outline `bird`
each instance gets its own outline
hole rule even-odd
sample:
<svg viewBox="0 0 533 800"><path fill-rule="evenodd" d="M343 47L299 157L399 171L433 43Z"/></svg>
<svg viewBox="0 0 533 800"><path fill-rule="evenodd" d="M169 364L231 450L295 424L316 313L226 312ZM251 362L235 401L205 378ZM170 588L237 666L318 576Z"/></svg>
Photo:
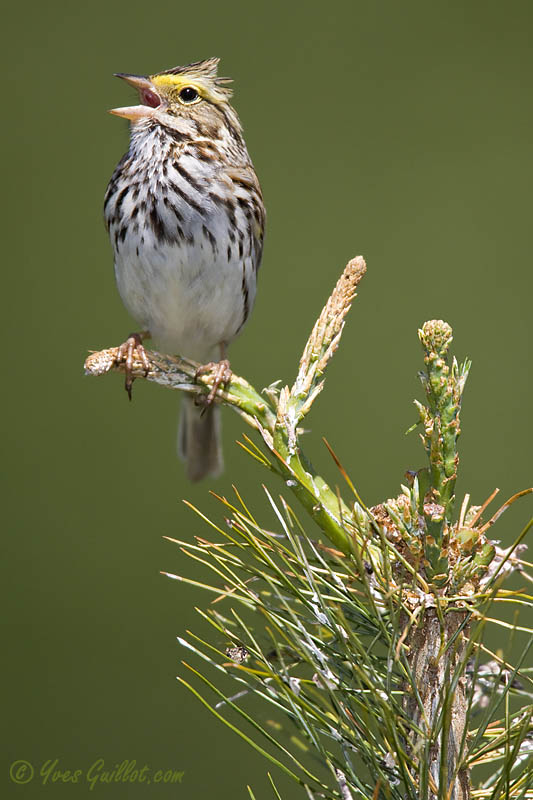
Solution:
<svg viewBox="0 0 533 800"><path fill-rule="evenodd" d="M189 395L183 397L178 435L178 453L185 462L188 479L194 481L219 475L223 468L219 407L213 402L218 386L232 377L226 349L244 327L254 304L258 273L262 257L266 214L260 184L246 146L239 117L231 104L230 78L218 77L219 58L206 59L146 76L133 74L115 73L138 92L140 104L110 109L111 114L130 121L130 147L113 172L104 199L104 217L113 250L116 285L125 306L141 330L129 336L117 353L126 366L126 389L131 400L132 381L131 366L134 352L139 356L147 370L149 365L142 341L150 337L159 350L188 358L215 372L213 389L202 406Z"/></svg>

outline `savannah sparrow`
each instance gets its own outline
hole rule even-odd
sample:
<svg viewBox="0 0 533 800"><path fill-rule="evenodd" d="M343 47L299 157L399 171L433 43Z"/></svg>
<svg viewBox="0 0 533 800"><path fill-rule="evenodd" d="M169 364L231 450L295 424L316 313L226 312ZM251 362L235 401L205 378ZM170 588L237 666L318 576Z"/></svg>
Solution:
<svg viewBox="0 0 533 800"><path fill-rule="evenodd" d="M121 349L121 357L131 364L133 349L146 360L141 340L150 336L162 351L179 354L204 364L212 359L220 359L217 377L219 384L231 375L225 349L243 328L253 305L262 251L265 214L260 186L244 142L240 121L230 102L229 79L217 77L218 59L212 58L148 76L117 74L139 92L141 105L113 109L111 113L131 121L130 147L113 172L106 194L104 215L114 252L115 275L121 299L143 332L131 335ZM213 405L200 409L189 396L184 398L178 437L178 451L187 464L187 475L193 480L220 473L223 465L220 438L219 408ZM131 375L126 372L126 387L131 398Z"/></svg>

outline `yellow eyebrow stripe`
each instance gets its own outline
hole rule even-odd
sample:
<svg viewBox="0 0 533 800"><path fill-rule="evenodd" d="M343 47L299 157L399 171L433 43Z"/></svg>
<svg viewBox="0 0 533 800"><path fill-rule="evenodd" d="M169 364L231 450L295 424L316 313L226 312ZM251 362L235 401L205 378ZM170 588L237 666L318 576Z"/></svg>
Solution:
<svg viewBox="0 0 533 800"><path fill-rule="evenodd" d="M150 78L155 88L160 90L164 93L165 91L171 94L179 92L181 88L192 86L198 93L202 97L216 103L223 102L224 98L209 82L196 79L183 74L178 75L155 75Z"/></svg>

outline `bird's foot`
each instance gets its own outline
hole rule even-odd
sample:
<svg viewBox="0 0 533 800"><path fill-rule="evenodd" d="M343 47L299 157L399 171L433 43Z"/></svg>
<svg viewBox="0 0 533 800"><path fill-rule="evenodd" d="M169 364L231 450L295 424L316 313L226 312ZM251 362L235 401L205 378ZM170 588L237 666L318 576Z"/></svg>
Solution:
<svg viewBox="0 0 533 800"><path fill-rule="evenodd" d="M198 368L195 375L195 381L201 375L213 373L213 384L211 389L204 402L206 407L211 405L214 401L217 392L220 386L226 385L231 381L232 373L229 360L223 359L217 362L210 362Z"/></svg>
<svg viewBox="0 0 533 800"><path fill-rule="evenodd" d="M126 341L119 346L115 362L117 364L125 363L125 390L127 391L130 402L132 398L132 386L134 379L132 372L133 366L133 359L135 355L142 362L145 372L145 376L148 375L150 368L150 363L144 347L142 343L143 339L150 337L146 331L141 333L131 333Z"/></svg>

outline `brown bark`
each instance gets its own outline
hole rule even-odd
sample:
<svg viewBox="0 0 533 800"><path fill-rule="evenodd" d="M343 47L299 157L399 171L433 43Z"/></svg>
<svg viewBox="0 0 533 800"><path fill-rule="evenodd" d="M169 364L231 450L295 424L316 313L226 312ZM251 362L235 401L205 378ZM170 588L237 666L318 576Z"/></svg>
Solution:
<svg viewBox="0 0 533 800"><path fill-rule="evenodd" d="M467 644L468 630L464 629L447 651L441 653L465 619L465 611L450 611L444 615L444 624L442 628L435 609L427 609L420 624L409 632L406 642L409 647L408 660L413 679L417 687L423 711L411 687L407 687L405 705L408 716L421 731L431 733L441 709L446 683L452 680L457 664L463 655ZM427 738L413 730L410 739L411 754L417 763L419 776L427 769L430 775L428 798L434 800L448 797L452 800L470 800L470 777L468 769L456 769L465 753L460 751L466 723L467 702L466 693L466 681L463 675L458 682L451 701L450 712L438 736L429 751L429 763L423 764L419 759L424 758L423 749ZM444 748L447 744L444 778L441 785L441 763Z"/></svg>

